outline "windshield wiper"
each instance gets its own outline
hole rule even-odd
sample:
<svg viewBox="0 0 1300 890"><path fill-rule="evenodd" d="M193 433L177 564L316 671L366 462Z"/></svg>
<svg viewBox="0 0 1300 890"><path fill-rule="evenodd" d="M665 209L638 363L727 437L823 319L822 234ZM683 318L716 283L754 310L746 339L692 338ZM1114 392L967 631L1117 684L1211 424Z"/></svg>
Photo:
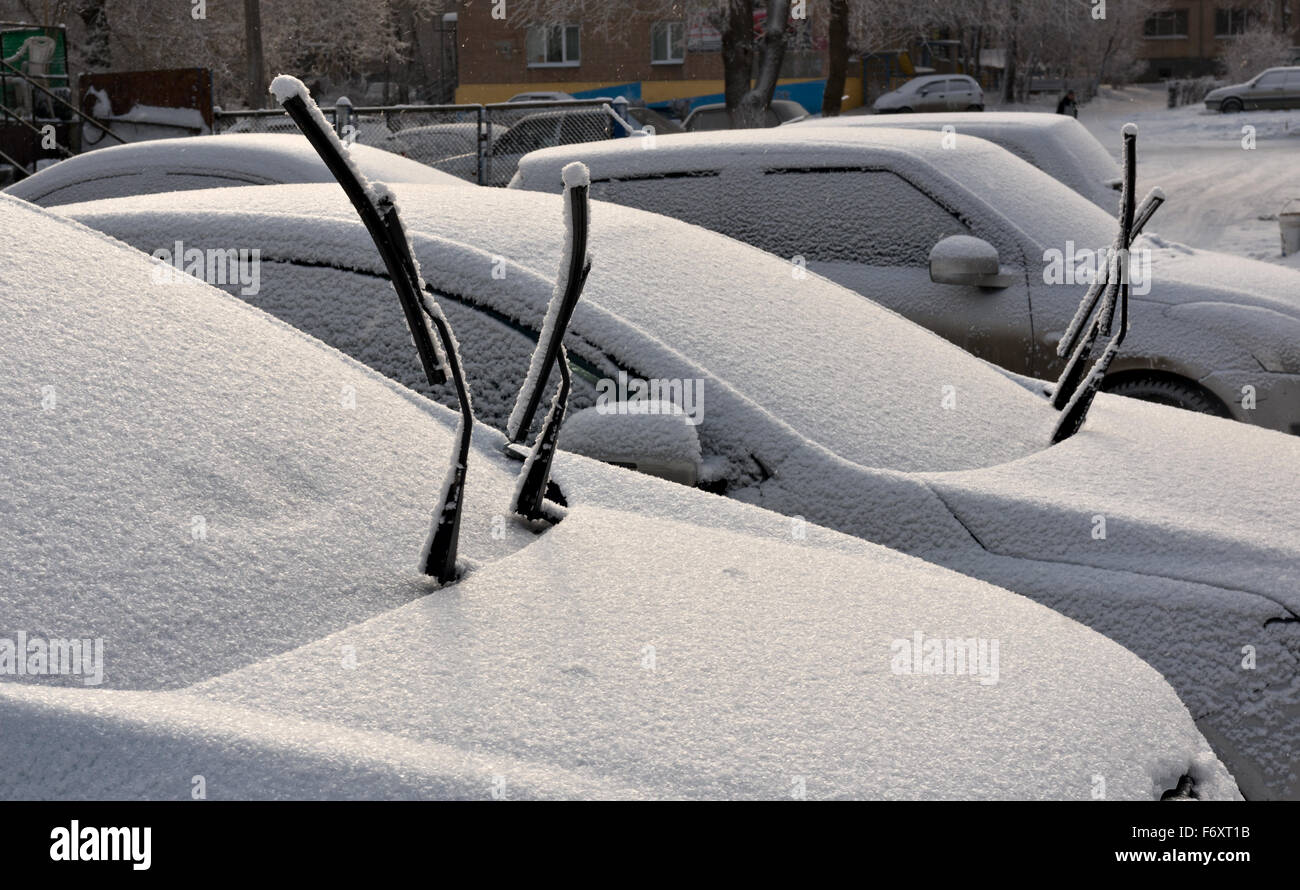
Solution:
<svg viewBox="0 0 1300 890"><path fill-rule="evenodd" d="M426 294L407 234L387 185L369 183L346 156L346 151L300 80L282 74L274 79L270 90L304 134L354 205L382 258L399 299L430 386L438 386L447 380L443 368L449 368L460 411L453 465L444 481L434 524L421 553L420 570L445 584L457 578L456 563L466 470L474 421L471 400L455 340L441 309ZM440 353L430 333L430 323L436 331L442 348Z"/></svg>
<svg viewBox="0 0 1300 890"><path fill-rule="evenodd" d="M1081 428L1097 392L1127 333L1130 289L1131 244L1165 199L1161 189L1154 189L1144 198L1140 207L1135 207L1137 126L1130 123L1124 126L1122 158L1123 181L1118 232L1105 271L1098 273L1085 295L1074 318L1058 346L1058 355L1071 355L1057 382L1052 398L1053 407L1063 412L1053 432L1052 445L1068 439ZM1105 349L1085 375L1085 370L1095 344L1100 337L1111 337ZM1119 323L1115 329L1115 316L1118 309ZM1092 316L1100 298L1101 306Z"/></svg>
<svg viewBox="0 0 1300 890"><path fill-rule="evenodd" d="M545 496L552 462L571 387L571 375L562 341L591 269L591 260L587 250L589 235L589 173L585 165L575 161L563 169L566 234L565 253L561 260L560 271L527 375L518 395L507 425L507 454L525 460L514 506L515 513L529 520L550 519L545 510ZM552 369L558 358L560 365L560 384L531 452L520 445L530 429Z"/></svg>

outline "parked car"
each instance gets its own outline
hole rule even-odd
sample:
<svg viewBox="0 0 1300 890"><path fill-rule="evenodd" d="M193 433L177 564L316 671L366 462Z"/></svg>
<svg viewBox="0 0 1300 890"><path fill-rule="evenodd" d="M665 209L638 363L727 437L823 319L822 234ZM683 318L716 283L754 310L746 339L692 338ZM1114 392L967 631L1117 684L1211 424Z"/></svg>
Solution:
<svg viewBox="0 0 1300 890"><path fill-rule="evenodd" d="M160 281L149 258L47 211L0 195L6 258L0 292L15 320L0 332L0 391L9 406L0 443L6 521L0 527L0 594L7 633L99 643L99 673L7 672L0 683L0 799L188 799L200 764L209 798L789 798L800 775L808 798L1095 798L1099 773L1108 798L1155 799L1190 779L1197 798L1230 799L1240 795L1167 682L1130 652L1058 614L991 585L812 526L796 541L778 515L560 453L554 469L566 516L543 532L507 518L519 465L503 456L498 432L476 426L461 534L466 572L443 589L413 570L457 416L205 284ZM914 671L903 649L962 633L974 638L961 672ZM610 569L610 548L634 556Z"/></svg>
<svg viewBox="0 0 1300 890"><path fill-rule="evenodd" d="M1055 350L1116 234L1115 218L1064 185L986 140L966 136L953 151L932 133L883 128L801 126L782 130L703 134L687 142L664 142L651 153L613 143L537 153L522 160L513 187L552 191L562 164L579 159L592 170L592 197L665 214L737 238L833 280L929 328L980 357L1033 378L1055 380L1065 364ZM1104 383L1110 391L1300 434L1300 273L1286 268L1167 242L1152 234L1134 243L1132 328ZM931 266L935 245L953 235L973 236L997 257L1005 275L959 284Z"/></svg>
<svg viewBox="0 0 1300 890"><path fill-rule="evenodd" d="M1300 689L1292 681L1300 647L1300 514L1300 438L1102 393L1081 433L1049 448L1055 418L1042 384L997 369L883 307L775 256L665 217L598 202L592 204L593 268L569 329L573 416L560 435L560 447L668 476L791 516L793 536L809 521L890 546L1021 593L1082 621L1140 655L1170 680L1249 796L1300 797L1292 767L1300 753ZM151 254L181 237L188 246L259 245L264 258L257 294L228 291L422 393L448 401L449 389L428 387L368 236L335 188L307 185L192 193L183 209L163 195L62 207L60 211ZM423 277L443 307L460 340L479 418L504 429L551 297L564 239L552 227L561 210L559 196L486 188L466 202L455 189L403 185L398 196ZM639 417L643 395L657 391L692 420L654 435L622 436L629 449L607 448L589 427ZM1027 171L1029 194L1057 187L1089 214L1101 211L1018 160ZM698 456L685 474L675 464L684 438ZM1242 640L1256 648L1257 670L1240 670ZM666 155L667 139L646 156ZM762 186L746 184L751 201Z"/></svg>
<svg viewBox="0 0 1300 890"><path fill-rule="evenodd" d="M404 157L411 158L462 179L477 182L478 173L477 152L480 131L487 134L490 146L509 128L485 123L481 126L475 121L428 125L409 128L392 133L385 141L383 148Z"/></svg>
<svg viewBox="0 0 1300 890"><path fill-rule="evenodd" d="M1204 97L1207 110L1232 113L1250 110L1291 109L1300 108L1300 66L1270 68L1244 83L1222 87L1211 91Z"/></svg>
<svg viewBox="0 0 1300 890"><path fill-rule="evenodd" d="M283 134L247 134L177 138L114 146L78 155L57 163L4 189L4 193L45 206L122 196L230 186L333 181L332 176L303 136ZM368 177L387 182L457 183L461 180L412 160L369 146L353 146L353 159Z"/></svg>
<svg viewBox="0 0 1300 890"><path fill-rule="evenodd" d="M611 140L618 135L626 135L633 125L616 121L612 111L601 105L593 105L561 110L531 113L524 116L496 137L486 160L487 171L484 185L503 186L509 182L521 157L540 148L571 145L585 142ZM459 169L472 162L477 167L477 155L449 157L440 166L450 169Z"/></svg>
<svg viewBox="0 0 1300 890"><path fill-rule="evenodd" d="M546 102L571 101L576 98L569 93L550 91L536 91L532 92L526 92L517 94L511 97L507 102Z"/></svg>
<svg viewBox="0 0 1300 890"><path fill-rule="evenodd" d="M712 103L699 106L689 113L681 126L688 132L700 132L732 129L731 119L725 103ZM808 111L800 104L791 100L773 99L765 114L765 126L770 128L800 121L808 118Z"/></svg>
<svg viewBox="0 0 1300 890"><path fill-rule="evenodd" d="M989 112L978 116L956 113L913 114L905 116L852 115L805 120L798 126L863 127L884 127L926 130L948 135L955 147L964 136L972 136L987 140L1007 150L1088 198L1110 213L1114 213L1118 205L1121 174L1118 164L1104 146L1077 120L1065 115L1017 112Z"/></svg>
<svg viewBox="0 0 1300 890"><path fill-rule="evenodd" d="M983 111L985 102L982 86L970 76L957 74L931 74L913 78L894 90L884 93L874 100L872 107L876 113L888 114L920 112Z"/></svg>

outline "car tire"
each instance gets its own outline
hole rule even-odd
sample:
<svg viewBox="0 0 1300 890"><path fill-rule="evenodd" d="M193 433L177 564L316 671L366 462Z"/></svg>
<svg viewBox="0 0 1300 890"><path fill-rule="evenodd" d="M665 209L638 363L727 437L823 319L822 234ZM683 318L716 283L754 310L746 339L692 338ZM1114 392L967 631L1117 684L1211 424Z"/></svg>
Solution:
<svg viewBox="0 0 1300 890"><path fill-rule="evenodd" d="M898 108L896 113L912 113L913 110L909 107L905 107Z"/></svg>
<svg viewBox="0 0 1300 890"><path fill-rule="evenodd" d="M1194 383L1176 378L1152 375L1125 376L1117 380L1104 382L1102 389L1109 393L1184 409L1220 417L1230 417L1229 413L1218 399Z"/></svg>
<svg viewBox="0 0 1300 890"><path fill-rule="evenodd" d="M1222 113L1240 113L1245 109L1241 99L1231 98L1222 102L1220 109Z"/></svg>
<svg viewBox="0 0 1300 890"><path fill-rule="evenodd" d="M984 112L984 105L971 105L965 110L976 112Z"/></svg>

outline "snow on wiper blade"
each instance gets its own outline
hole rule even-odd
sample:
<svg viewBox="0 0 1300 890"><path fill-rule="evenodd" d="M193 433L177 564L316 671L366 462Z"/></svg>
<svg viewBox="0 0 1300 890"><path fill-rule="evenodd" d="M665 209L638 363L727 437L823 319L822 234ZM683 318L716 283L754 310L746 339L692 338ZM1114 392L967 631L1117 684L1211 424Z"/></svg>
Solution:
<svg viewBox="0 0 1300 890"><path fill-rule="evenodd" d="M585 165L575 161L563 169L566 236L559 274L526 379L519 393L508 424L508 452L518 455L519 443L527 434L554 364L559 361L561 377L560 384L531 452L527 453L515 497L514 512L529 521L554 520L547 514L545 497L552 462L571 387L571 376L567 353L562 344L567 327L591 269L591 259L587 251L589 232L589 172Z"/></svg>
<svg viewBox="0 0 1300 890"><path fill-rule="evenodd" d="M1147 222L1163 200L1163 192L1154 189L1144 200L1140 210L1135 207L1136 156L1137 125L1128 122L1123 128L1122 168L1124 177L1118 234L1105 272L1089 290L1063 342L1079 340L1053 392L1053 406L1063 410L1052 436L1052 445L1068 439L1081 428L1097 392L1127 333L1130 286L1130 249L1137 232ZM1082 370L1099 336L1112 336L1102 354L1093 364L1085 379ZM1095 288L1105 287L1100 309L1082 337L1083 325L1091 311L1089 296L1096 302ZM1119 316L1118 326L1114 320L1118 309Z"/></svg>
<svg viewBox="0 0 1300 890"><path fill-rule="evenodd" d="M585 165L575 161L563 169L566 235L565 250L557 280L528 373L518 395L507 424L507 436L511 443L521 442L531 427L547 381L561 347L561 343L590 271L591 259L587 252L589 228L589 210L587 197L591 177Z"/></svg>
<svg viewBox="0 0 1300 890"><path fill-rule="evenodd" d="M471 400L454 335L440 308L425 292L411 245L390 190L383 184L370 183L351 163L345 149L300 80L281 74L271 83L271 92L305 135L352 202L383 259L406 316L418 352L431 386L441 385L446 378L443 367L449 369L460 409L452 464L443 480L432 528L421 553L420 570L445 584L457 578L457 551L466 472L474 420ZM430 332L430 326L437 332L441 353Z"/></svg>
<svg viewBox="0 0 1300 890"><path fill-rule="evenodd" d="M385 190L370 182L351 161L346 150L300 80L281 74L271 84L270 91L303 133L341 186L360 216L379 252L399 298L430 387L445 383L445 359L431 335L421 310L421 285L417 266L404 233L399 240L391 237L379 208Z"/></svg>

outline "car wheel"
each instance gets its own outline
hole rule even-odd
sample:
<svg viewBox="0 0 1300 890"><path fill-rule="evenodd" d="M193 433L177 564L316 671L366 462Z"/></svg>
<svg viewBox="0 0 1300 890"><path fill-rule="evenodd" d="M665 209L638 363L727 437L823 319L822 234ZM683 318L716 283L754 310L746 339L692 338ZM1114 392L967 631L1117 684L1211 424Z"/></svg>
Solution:
<svg viewBox="0 0 1300 890"><path fill-rule="evenodd" d="M1243 104L1240 99L1231 98L1224 101L1221 105L1221 109L1222 113L1240 113L1244 108Z"/></svg>
<svg viewBox="0 0 1300 890"><path fill-rule="evenodd" d="M897 113L912 113L913 109L905 106L897 109Z"/></svg>
<svg viewBox="0 0 1300 890"><path fill-rule="evenodd" d="M1103 383L1103 390L1110 393L1220 417L1230 416L1220 401L1214 396L1190 381L1167 377L1150 375L1124 377Z"/></svg>
<svg viewBox="0 0 1300 890"><path fill-rule="evenodd" d="M965 110L976 112L981 112L985 109L983 105L971 105Z"/></svg>

